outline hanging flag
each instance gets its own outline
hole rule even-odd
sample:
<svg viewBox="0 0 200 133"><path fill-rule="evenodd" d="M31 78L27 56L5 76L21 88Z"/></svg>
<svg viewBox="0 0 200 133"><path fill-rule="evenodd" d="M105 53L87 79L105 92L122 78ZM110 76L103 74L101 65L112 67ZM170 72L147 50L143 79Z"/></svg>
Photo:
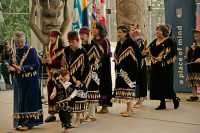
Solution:
<svg viewBox="0 0 200 133"><path fill-rule="evenodd" d="M200 29L200 3L196 3L196 29Z"/></svg>
<svg viewBox="0 0 200 133"><path fill-rule="evenodd" d="M96 0L93 0L92 3L92 13L91 26L92 28L95 27L97 20L97 12L96 14L97 10L97 7Z"/></svg>
<svg viewBox="0 0 200 133"><path fill-rule="evenodd" d="M75 31L79 30L81 28L82 24L82 11L81 7L80 0L74 0L74 12L75 12L72 24L72 30Z"/></svg>
<svg viewBox="0 0 200 133"><path fill-rule="evenodd" d="M93 4L92 17L92 24L96 23L94 22L99 22L103 25L106 26L105 11L105 0L93 0Z"/></svg>
<svg viewBox="0 0 200 133"><path fill-rule="evenodd" d="M101 0L100 3L100 9L99 22L105 26L106 26L106 6L105 1L107 0Z"/></svg>
<svg viewBox="0 0 200 133"><path fill-rule="evenodd" d="M82 0L82 26L87 26L88 28L89 24L88 13L87 0Z"/></svg>
<svg viewBox="0 0 200 133"><path fill-rule="evenodd" d="M96 0L93 0L93 4L91 5L93 5L92 12L92 16L93 20L96 20L97 19L96 14L97 9Z"/></svg>
<svg viewBox="0 0 200 133"><path fill-rule="evenodd" d="M105 0L101 0L101 2L100 0L101 4L105 4Z"/></svg>

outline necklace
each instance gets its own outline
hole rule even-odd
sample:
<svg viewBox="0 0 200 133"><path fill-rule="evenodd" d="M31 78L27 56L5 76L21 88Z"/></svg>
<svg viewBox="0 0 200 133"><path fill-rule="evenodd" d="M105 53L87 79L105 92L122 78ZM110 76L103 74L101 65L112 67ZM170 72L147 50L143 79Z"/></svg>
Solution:
<svg viewBox="0 0 200 133"><path fill-rule="evenodd" d="M158 46L164 42L167 38L162 38L164 39L157 39L156 42L156 46Z"/></svg>

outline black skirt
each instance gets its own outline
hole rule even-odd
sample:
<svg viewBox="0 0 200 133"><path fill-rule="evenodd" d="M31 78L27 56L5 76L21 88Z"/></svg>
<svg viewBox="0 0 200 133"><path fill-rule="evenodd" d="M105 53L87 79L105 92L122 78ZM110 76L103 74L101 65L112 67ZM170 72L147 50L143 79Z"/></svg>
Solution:
<svg viewBox="0 0 200 133"><path fill-rule="evenodd" d="M144 64L141 69L137 77L136 85L135 96L137 98L146 97L147 95L147 69L146 64Z"/></svg>
<svg viewBox="0 0 200 133"><path fill-rule="evenodd" d="M151 71L150 88L150 98L153 100L170 99L172 99L177 96L176 95L173 86L173 64L167 65L163 67L161 63L157 63L159 64L153 64L151 67Z"/></svg>
<svg viewBox="0 0 200 133"><path fill-rule="evenodd" d="M100 106L104 106L111 107L112 105L111 98L112 100L112 86L111 71L111 64L110 57L106 56L108 57L104 57L102 60L102 66L100 76L100 89L99 87L100 98L99 102Z"/></svg>

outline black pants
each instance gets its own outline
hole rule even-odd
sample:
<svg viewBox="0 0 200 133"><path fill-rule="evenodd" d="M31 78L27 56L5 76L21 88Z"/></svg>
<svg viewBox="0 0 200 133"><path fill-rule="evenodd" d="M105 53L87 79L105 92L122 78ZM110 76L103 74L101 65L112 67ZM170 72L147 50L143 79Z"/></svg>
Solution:
<svg viewBox="0 0 200 133"><path fill-rule="evenodd" d="M161 98L159 99L161 104L166 104L165 98ZM174 97L172 97L173 102L176 101L177 98L175 93L174 92Z"/></svg>
<svg viewBox="0 0 200 133"><path fill-rule="evenodd" d="M71 119L72 117L70 112L68 111L60 110L59 113L60 120L62 123L62 127L67 128L71 128Z"/></svg>

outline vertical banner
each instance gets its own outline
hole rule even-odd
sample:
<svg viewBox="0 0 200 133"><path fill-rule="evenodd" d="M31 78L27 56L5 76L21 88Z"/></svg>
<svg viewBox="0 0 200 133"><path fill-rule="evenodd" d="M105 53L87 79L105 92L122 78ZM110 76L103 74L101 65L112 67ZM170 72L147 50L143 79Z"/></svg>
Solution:
<svg viewBox="0 0 200 133"><path fill-rule="evenodd" d="M102 25L106 26L106 13L105 6L106 8L105 0L93 0L93 9L92 13L93 21L96 21L101 23Z"/></svg>
<svg viewBox="0 0 200 133"><path fill-rule="evenodd" d="M74 10L73 8L74 12L74 16L72 24L72 30L77 31L82 27L82 10L80 0L74 0Z"/></svg>
<svg viewBox="0 0 200 133"><path fill-rule="evenodd" d="M93 0L92 3L92 23L95 23L93 22L97 20L97 12L96 14L97 10L97 7L96 0Z"/></svg>
<svg viewBox="0 0 200 133"><path fill-rule="evenodd" d="M200 29L200 2L197 2L196 5L196 27L195 25L196 29Z"/></svg>
<svg viewBox="0 0 200 133"><path fill-rule="evenodd" d="M191 44L193 40L193 30L195 26L195 1L193 0L165 0L165 12L166 24L170 24L172 27L172 34L174 38L177 42L177 51L178 49L177 61L174 70L175 74L174 75L174 88L175 88L177 92L190 92L191 90L187 88L186 83L187 71L187 67L185 59L186 59L186 54L185 50L187 46L191 45Z"/></svg>
<svg viewBox="0 0 200 133"><path fill-rule="evenodd" d="M100 0L99 11L100 9L99 14L99 18L98 18L100 23L106 27L106 5L105 0Z"/></svg>
<svg viewBox="0 0 200 133"><path fill-rule="evenodd" d="M82 26L84 26L88 27L89 26L89 22L88 9L88 5L87 0L82 0Z"/></svg>

